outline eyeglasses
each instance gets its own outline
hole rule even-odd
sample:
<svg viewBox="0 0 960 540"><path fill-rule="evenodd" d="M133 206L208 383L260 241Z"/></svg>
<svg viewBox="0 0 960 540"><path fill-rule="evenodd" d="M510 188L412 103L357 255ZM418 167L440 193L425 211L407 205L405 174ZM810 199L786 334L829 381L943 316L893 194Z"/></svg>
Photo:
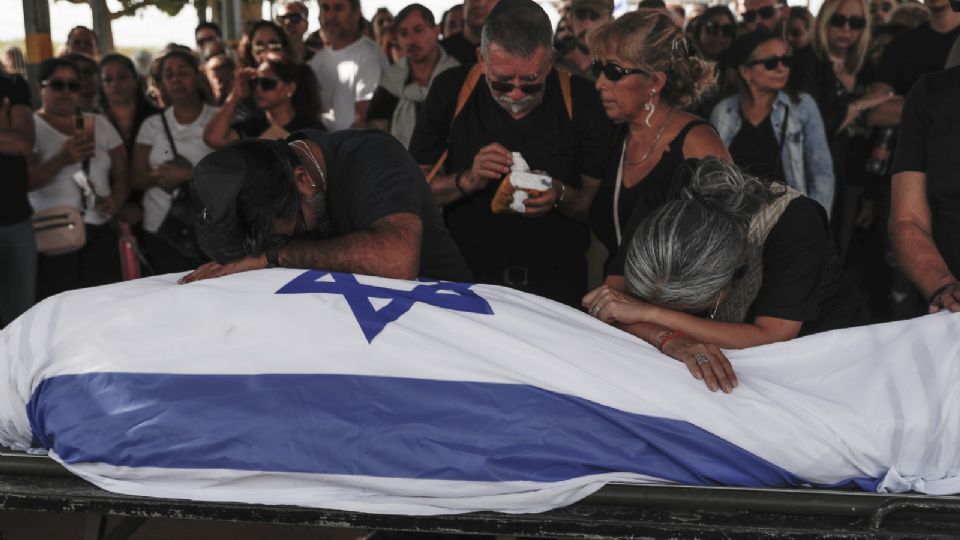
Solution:
<svg viewBox="0 0 960 540"><path fill-rule="evenodd" d="M259 85L259 88L265 91L271 91L276 89L279 83L279 79L268 77L255 77L250 79L251 86L255 88Z"/></svg>
<svg viewBox="0 0 960 540"><path fill-rule="evenodd" d="M723 37L733 38L736 33L736 25L732 24L727 24L723 25L713 21L708 21L703 28L706 33L713 35L722 34Z"/></svg>
<svg viewBox="0 0 960 540"><path fill-rule="evenodd" d="M527 95L534 94L542 91L545 86L543 82L537 83L514 85L516 84L499 81L488 80L490 87L495 91L501 93L509 93L518 88L522 92Z"/></svg>
<svg viewBox="0 0 960 540"><path fill-rule="evenodd" d="M71 93L78 93L80 90L80 86L79 82L75 80L53 79L41 82L41 87L48 88L54 91L59 92L69 91Z"/></svg>
<svg viewBox="0 0 960 540"><path fill-rule="evenodd" d="M296 24L304 21L305 19L301 14L295 13L290 14L278 15L276 19L282 23L291 24Z"/></svg>
<svg viewBox="0 0 960 540"><path fill-rule="evenodd" d="M574 11L573 14L576 19L581 21L589 19L589 20L594 21L598 20L602 16L595 11L591 9L585 8L579 8Z"/></svg>
<svg viewBox="0 0 960 540"><path fill-rule="evenodd" d="M784 55L785 56L772 57L763 59L753 60L744 63L749 67L752 67L758 65L762 65L766 70L771 71L776 70L779 64L780 64L789 69L793 60L792 56Z"/></svg>
<svg viewBox="0 0 960 540"><path fill-rule="evenodd" d="M742 20L749 23L755 21L758 16L765 20L772 19L776 14L777 9L773 6L766 6L755 10L751 10L745 11L742 15Z"/></svg>
<svg viewBox="0 0 960 540"><path fill-rule="evenodd" d="M254 44L251 50L254 55L257 55L263 52L268 51L279 51L283 48L282 44L278 41L270 41L265 44L261 43Z"/></svg>
<svg viewBox="0 0 960 540"><path fill-rule="evenodd" d="M594 60L591 66L591 71L595 77L599 78L602 73L610 82L615 82L628 75L637 74L649 74L646 70L635 68L625 68L611 62L605 64L598 60Z"/></svg>
<svg viewBox="0 0 960 540"><path fill-rule="evenodd" d="M864 17L854 16L849 17L835 13L828 21L829 25L836 28L841 28L846 25L849 25L849 28L853 30L863 30L866 26L866 20Z"/></svg>

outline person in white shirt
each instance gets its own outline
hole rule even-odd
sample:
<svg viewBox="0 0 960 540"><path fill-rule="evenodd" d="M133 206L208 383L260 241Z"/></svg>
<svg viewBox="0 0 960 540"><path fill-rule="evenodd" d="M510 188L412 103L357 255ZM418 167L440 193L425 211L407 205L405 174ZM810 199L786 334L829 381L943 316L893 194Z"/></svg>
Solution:
<svg viewBox="0 0 960 540"><path fill-rule="evenodd" d="M362 19L359 0L321 0L320 21L328 41L328 46L316 53L309 63L319 82L323 124L331 131L358 126L364 121L370 101L379 83L382 72L390 65L379 46L361 32Z"/></svg>
<svg viewBox="0 0 960 540"><path fill-rule="evenodd" d="M41 64L41 107L34 115L36 133L33 162L29 170L28 197L35 213L64 205L83 211L87 239L83 248L75 252L52 256L40 254L38 262L37 300L71 289L120 281L121 271L117 245L118 236L107 224L129 196L127 177L127 155L121 136L103 115L85 114L84 121L93 123L93 134L76 129L80 87L78 70L75 65L64 59L50 59Z"/></svg>
<svg viewBox="0 0 960 540"><path fill-rule="evenodd" d="M150 74L166 108L162 113L147 118L140 128L133 151L131 169L131 182L136 189L144 191L143 204L143 248L155 274L183 271L194 268L202 261L194 255L182 249L183 245L173 241L167 236L159 234L175 197L193 176L193 165L213 150L203 142L203 130L219 109L208 104L202 90L198 62L187 48L174 47L162 52L155 60ZM169 138L164 125L164 118L170 133ZM170 137L172 137L175 149L171 147Z"/></svg>

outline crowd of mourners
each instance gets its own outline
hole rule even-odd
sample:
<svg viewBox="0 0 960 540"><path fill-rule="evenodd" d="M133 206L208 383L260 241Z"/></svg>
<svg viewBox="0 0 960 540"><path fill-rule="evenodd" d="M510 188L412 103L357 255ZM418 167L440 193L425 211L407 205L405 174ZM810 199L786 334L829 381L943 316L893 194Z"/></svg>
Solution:
<svg viewBox="0 0 960 540"><path fill-rule="evenodd" d="M319 0L320 31L306 33L312 10L299 0L275 4L273 19L249 22L239 43L226 43L216 23L200 23L192 45L170 44L144 65L118 53L100 54L97 36L85 26L71 29L62 54L42 62L37 80L26 81L15 51L7 51L0 85L0 327L38 301L64 291L120 281L133 276L191 271L185 281L269 266L330 269L396 277L450 279L505 285L574 306L645 340L684 364L713 390L732 391L737 377L720 349L748 347L830 330L960 308L960 67L960 1L824 0L817 14L773 0L743 0L735 12L725 5L683 7L650 0L615 18L613 0L563 0L557 26L533 0L467 0L437 17L420 3L365 19L358 0ZM67 252L52 252L37 240L66 207L78 215L86 238ZM530 172L547 183L501 205L505 182Z"/></svg>

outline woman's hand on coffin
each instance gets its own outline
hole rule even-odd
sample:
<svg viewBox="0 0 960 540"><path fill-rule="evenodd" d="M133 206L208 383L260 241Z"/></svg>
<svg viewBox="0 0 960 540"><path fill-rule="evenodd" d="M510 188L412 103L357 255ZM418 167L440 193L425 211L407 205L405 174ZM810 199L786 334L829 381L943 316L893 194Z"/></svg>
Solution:
<svg viewBox="0 0 960 540"><path fill-rule="evenodd" d="M465 192L471 193L485 188L488 182L492 180L497 181L509 172L513 161L511 152L498 143L491 143L478 151L474 158L472 166L460 179L460 185Z"/></svg>
<svg viewBox="0 0 960 540"><path fill-rule="evenodd" d="M150 172L151 176L156 185L168 192L171 192L179 186L189 180L192 176L192 168L188 167L185 163L181 163L172 161L167 161L159 165Z"/></svg>
<svg viewBox="0 0 960 540"><path fill-rule="evenodd" d="M703 380L707 387L714 392L721 389L726 393L731 393L734 388L738 386L738 381L731 364L719 348L715 345L699 342L688 336L680 336L669 341L663 348L663 353L685 364L692 375L699 380Z"/></svg>
<svg viewBox="0 0 960 540"><path fill-rule="evenodd" d="M586 294L582 301L582 305L590 315L610 324L616 323L629 324L644 322L651 322L650 318L653 306L634 297L628 293L612 288L606 284Z"/></svg>
<svg viewBox="0 0 960 540"><path fill-rule="evenodd" d="M180 279L177 283L185 284L201 280L225 276L236 273L267 268L267 263L264 255L256 255L247 257L223 264L212 262L202 265L194 271Z"/></svg>

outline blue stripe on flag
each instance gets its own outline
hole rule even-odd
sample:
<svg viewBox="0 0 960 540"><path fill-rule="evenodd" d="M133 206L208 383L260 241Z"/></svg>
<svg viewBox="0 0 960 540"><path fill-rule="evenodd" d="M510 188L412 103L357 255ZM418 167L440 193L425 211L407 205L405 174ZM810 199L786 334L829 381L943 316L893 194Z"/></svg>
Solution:
<svg viewBox="0 0 960 540"><path fill-rule="evenodd" d="M766 487L802 485L804 480L688 422L624 412L580 398L522 385L325 374L195 375L171 374L91 373L50 378L40 383L27 407L35 439L69 463L100 462L117 466L204 469L228 469L475 481L556 481L616 471L632 472L686 484Z"/></svg>

